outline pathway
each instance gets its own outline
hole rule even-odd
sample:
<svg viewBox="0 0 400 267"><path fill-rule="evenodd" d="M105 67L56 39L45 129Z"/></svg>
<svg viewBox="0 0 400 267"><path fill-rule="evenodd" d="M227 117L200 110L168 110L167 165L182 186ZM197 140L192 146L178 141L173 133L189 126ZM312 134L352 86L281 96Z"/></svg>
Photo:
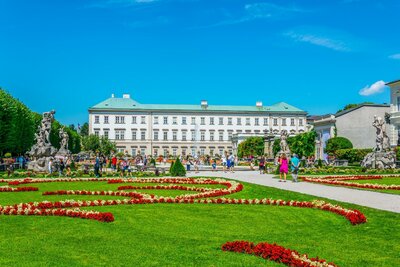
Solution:
<svg viewBox="0 0 400 267"><path fill-rule="evenodd" d="M330 186L305 182L293 183L289 181L285 183L278 182L278 179L273 179L271 174L265 174L261 175L256 171L245 171L247 172L238 171L234 173L215 172L207 171L202 171L199 173L190 172L186 175L189 177L200 176L208 176L228 178L250 183L272 187L316 196L359 205L377 209L400 213L400 195L388 194L364 190L360 190L343 187L334 186Z"/></svg>

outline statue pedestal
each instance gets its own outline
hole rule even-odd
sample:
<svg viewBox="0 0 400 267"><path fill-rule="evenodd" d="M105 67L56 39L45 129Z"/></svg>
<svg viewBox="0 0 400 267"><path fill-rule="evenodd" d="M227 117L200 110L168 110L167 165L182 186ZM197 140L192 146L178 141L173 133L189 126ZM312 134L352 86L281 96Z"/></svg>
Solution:
<svg viewBox="0 0 400 267"><path fill-rule="evenodd" d="M395 152L391 151L389 152L372 152L366 155L361 164L362 167L378 169L392 169L396 168L396 156Z"/></svg>

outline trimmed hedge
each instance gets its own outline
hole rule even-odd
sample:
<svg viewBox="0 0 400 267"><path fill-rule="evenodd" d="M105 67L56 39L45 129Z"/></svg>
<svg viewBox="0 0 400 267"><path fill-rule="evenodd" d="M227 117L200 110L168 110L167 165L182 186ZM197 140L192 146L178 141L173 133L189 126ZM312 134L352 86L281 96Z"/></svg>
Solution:
<svg viewBox="0 0 400 267"><path fill-rule="evenodd" d="M184 176L186 175L186 171L179 158L179 156L173 164L170 172L172 176Z"/></svg>
<svg viewBox="0 0 400 267"><path fill-rule="evenodd" d="M372 152L372 149L340 149L335 151L335 153L338 159L344 160L348 160L349 162L350 163L361 162L368 153Z"/></svg>
<svg viewBox="0 0 400 267"><path fill-rule="evenodd" d="M335 154L336 151L342 149L349 149L353 148L353 145L350 140L344 137L335 137L333 138L332 138L327 141L325 151L329 154Z"/></svg>

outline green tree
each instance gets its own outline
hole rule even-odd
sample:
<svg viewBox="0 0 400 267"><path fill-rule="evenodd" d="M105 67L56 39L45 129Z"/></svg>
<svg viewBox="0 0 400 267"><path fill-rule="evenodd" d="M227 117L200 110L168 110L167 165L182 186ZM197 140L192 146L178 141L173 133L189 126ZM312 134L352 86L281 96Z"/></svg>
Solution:
<svg viewBox="0 0 400 267"><path fill-rule="evenodd" d="M315 140L317 135L315 131L312 131L308 132L289 137L287 140L289 148L291 152L296 154L300 157L306 157L314 155L315 151ZM273 144L273 152L275 156L280 150L280 139L276 139Z"/></svg>
<svg viewBox="0 0 400 267"><path fill-rule="evenodd" d="M343 107L343 109L338 110L337 113L351 109L359 106L365 104L373 104L373 102L364 102L362 103L356 104L354 103L348 104Z"/></svg>
<svg viewBox="0 0 400 267"><path fill-rule="evenodd" d="M114 150L115 152L116 150L116 146L115 142L112 142L107 138L103 136L100 139L100 151L103 155L108 156L110 156Z"/></svg>
<svg viewBox="0 0 400 267"><path fill-rule="evenodd" d="M100 151L100 140L98 136L91 134L92 135L84 136L82 138L82 146L84 151L90 151L95 152Z"/></svg>
<svg viewBox="0 0 400 267"><path fill-rule="evenodd" d="M178 157L172 166L171 171L170 169L170 174L173 176L184 176L186 175L186 171L179 158L180 157Z"/></svg>
<svg viewBox="0 0 400 267"><path fill-rule="evenodd" d="M264 154L264 138L262 137L249 137L238 145L238 156L240 157L255 156L259 156Z"/></svg>
<svg viewBox="0 0 400 267"><path fill-rule="evenodd" d="M344 137L336 137L329 139L326 144L325 151L329 154L335 154L336 151L340 149L349 149L353 148L351 141Z"/></svg>
<svg viewBox="0 0 400 267"><path fill-rule="evenodd" d="M88 136L89 134L89 125L86 121L81 127L80 131L80 135L83 136Z"/></svg>

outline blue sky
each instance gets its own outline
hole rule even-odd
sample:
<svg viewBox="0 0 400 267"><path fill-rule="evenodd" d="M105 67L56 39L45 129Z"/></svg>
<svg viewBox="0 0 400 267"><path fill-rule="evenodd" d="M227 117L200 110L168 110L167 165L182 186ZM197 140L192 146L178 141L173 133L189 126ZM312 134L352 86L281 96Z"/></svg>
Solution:
<svg viewBox="0 0 400 267"><path fill-rule="evenodd" d="M37 112L56 109L56 117L65 124L87 122L87 108L109 97L113 93L120 96L124 93L130 93L140 103L169 103L196 104L206 98L210 104L253 105L258 99L267 105L283 101L315 114L334 112L348 103L369 101L378 103L389 102L389 93L383 82L400 79L400 41L398 11L400 7L400 1L390 0L373 1L363 0L302 1L180 0L52 0L44 1L0 0L0 85Z"/></svg>

